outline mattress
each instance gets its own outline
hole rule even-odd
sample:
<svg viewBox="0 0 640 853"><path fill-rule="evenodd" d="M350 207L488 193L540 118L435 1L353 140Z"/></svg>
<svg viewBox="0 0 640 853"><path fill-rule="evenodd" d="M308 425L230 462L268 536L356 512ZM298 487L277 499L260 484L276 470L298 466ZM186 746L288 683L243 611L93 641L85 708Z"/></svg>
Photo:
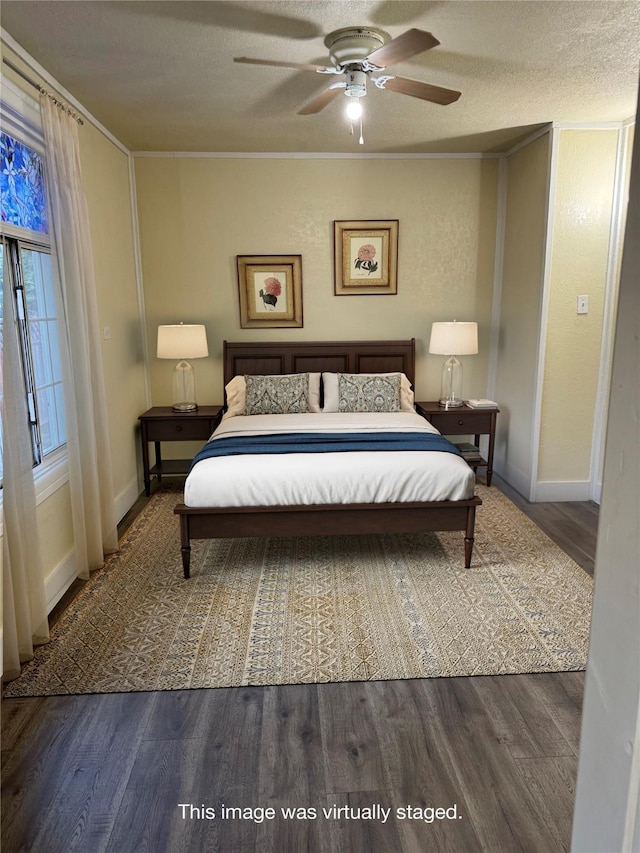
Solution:
<svg viewBox="0 0 640 853"><path fill-rule="evenodd" d="M185 482L184 503L190 507L238 507L360 503L415 502L470 499L474 494L475 474L461 457L451 453L435 451L406 451L392 452L363 450L355 452L295 453L268 455L221 456L197 461ZM211 441L224 441L225 436L262 436L271 434L337 432L378 434L382 432L439 432L417 413L399 412L395 413L338 413L237 416L226 418L211 437Z"/></svg>

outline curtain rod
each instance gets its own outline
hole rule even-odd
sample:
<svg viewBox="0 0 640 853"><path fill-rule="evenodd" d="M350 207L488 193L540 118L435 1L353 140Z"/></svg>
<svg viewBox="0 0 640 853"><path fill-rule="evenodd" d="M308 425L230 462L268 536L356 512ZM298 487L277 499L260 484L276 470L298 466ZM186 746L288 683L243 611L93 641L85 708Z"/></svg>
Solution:
<svg viewBox="0 0 640 853"><path fill-rule="evenodd" d="M41 92L49 96L54 102L64 109L75 118L79 125L83 125L84 123L81 117L73 110L65 104L56 98L38 82L34 80L8 59L3 56L2 61L6 65L31 86Z"/></svg>
<svg viewBox="0 0 640 853"><path fill-rule="evenodd" d="M3 57L1 61L5 64L21 77L24 80L33 87L40 90L41 86L18 67L12 63L9 59Z"/></svg>

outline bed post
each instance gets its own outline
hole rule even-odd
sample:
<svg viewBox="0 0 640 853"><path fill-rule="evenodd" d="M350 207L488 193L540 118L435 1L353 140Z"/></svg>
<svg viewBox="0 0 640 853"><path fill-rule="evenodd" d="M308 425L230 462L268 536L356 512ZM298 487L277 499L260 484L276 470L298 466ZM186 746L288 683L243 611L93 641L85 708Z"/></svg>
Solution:
<svg viewBox="0 0 640 853"><path fill-rule="evenodd" d="M181 552L183 568L184 578L187 579L190 577L190 558L191 552L189 526L189 519L187 515L181 513L180 518L181 540Z"/></svg>
<svg viewBox="0 0 640 853"><path fill-rule="evenodd" d="M474 505L467 508L467 523L464 541L465 555L465 568L470 569L474 540L475 516L476 507Z"/></svg>

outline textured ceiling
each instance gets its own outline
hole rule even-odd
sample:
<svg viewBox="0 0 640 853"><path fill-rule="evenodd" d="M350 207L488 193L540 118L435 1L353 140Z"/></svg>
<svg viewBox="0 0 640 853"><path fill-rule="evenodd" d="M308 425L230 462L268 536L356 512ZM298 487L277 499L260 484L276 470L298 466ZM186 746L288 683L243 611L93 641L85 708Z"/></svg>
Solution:
<svg viewBox="0 0 640 853"><path fill-rule="evenodd" d="M640 63L640 3L617 0L610 2L500 0L429 2L334 0L301 0L297 2L170 2L119 2L50 2L2 0L2 27L129 149L142 151L243 152L351 152L355 153L490 152L505 150L544 123L621 121L634 115ZM441 46L392 67L395 74L462 91L461 99L445 107L370 86L366 101L364 147L349 133L342 96L317 115L299 116L296 111L333 81L322 75L290 69L236 64L235 55L309 63L327 63L324 35L343 26L374 26L393 39L412 26L434 33Z"/></svg>

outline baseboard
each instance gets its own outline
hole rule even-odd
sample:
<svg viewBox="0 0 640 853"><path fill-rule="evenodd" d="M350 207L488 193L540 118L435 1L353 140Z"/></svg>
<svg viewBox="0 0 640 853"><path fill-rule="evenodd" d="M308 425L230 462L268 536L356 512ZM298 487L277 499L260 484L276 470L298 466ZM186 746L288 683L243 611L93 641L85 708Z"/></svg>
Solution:
<svg viewBox="0 0 640 853"><path fill-rule="evenodd" d="M45 594L47 605L47 613L50 613L72 584L77 579L77 566L75 549L72 549L47 577L45 581Z"/></svg>
<svg viewBox="0 0 640 853"><path fill-rule="evenodd" d="M116 519L118 524L131 508L140 495L141 489L136 475L130 482L116 497L114 502L115 506Z"/></svg>
<svg viewBox="0 0 640 853"><path fill-rule="evenodd" d="M589 481L537 481L536 486L535 502L551 502L588 501L592 499L591 494L591 485Z"/></svg>
<svg viewBox="0 0 640 853"><path fill-rule="evenodd" d="M528 500L530 500L530 480L528 475L503 460L496 461L494 457L493 472L496 474L517 492ZM479 472L482 473L482 468Z"/></svg>

